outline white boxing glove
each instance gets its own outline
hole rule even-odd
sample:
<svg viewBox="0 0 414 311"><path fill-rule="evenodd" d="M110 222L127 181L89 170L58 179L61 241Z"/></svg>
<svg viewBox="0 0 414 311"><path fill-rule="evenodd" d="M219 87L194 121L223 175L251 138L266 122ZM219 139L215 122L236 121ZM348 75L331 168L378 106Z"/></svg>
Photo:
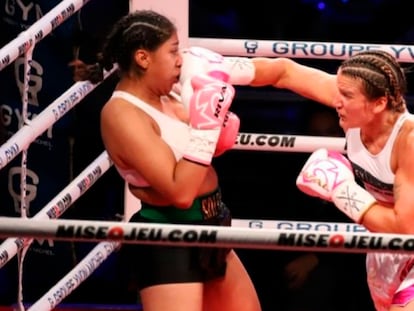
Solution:
<svg viewBox="0 0 414 311"><path fill-rule="evenodd" d="M183 60L181 69L180 82L181 87L176 87L175 90L179 91L183 102L188 110L186 103L189 103L192 96L193 90L191 81L192 77L206 75L221 81L227 82L229 78L229 75L223 63L223 56L217 53L202 47L190 47L181 51Z"/></svg>
<svg viewBox="0 0 414 311"><path fill-rule="evenodd" d="M336 206L340 210L357 223L360 223L365 213L377 200L372 195L355 182L354 175L352 171L352 167L348 159L340 153L335 151L329 151L325 148L321 148L314 152L307 161L296 180L297 187L303 192L311 196L318 197L333 202Z"/></svg>
<svg viewBox="0 0 414 311"><path fill-rule="evenodd" d="M229 78L229 74L226 68L223 63L224 57L220 54L202 47L196 47L194 46L189 48L181 50L183 61L181 69L180 82L182 84L189 79L197 75L207 75L215 78L222 81L227 82Z"/></svg>
<svg viewBox="0 0 414 311"><path fill-rule="evenodd" d="M255 76L255 67L251 58L245 57L225 57L213 51L200 47L193 46L182 50L183 64L181 69L180 84L182 85L190 78L199 74L206 74L210 76L229 83L233 85L249 85L253 80Z"/></svg>
<svg viewBox="0 0 414 311"><path fill-rule="evenodd" d="M255 67L251 58L245 57L224 57L220 54L202 47L193 46L182 50L183 63L182 65L179 85L175 86L175 92L181 95L183 102L189 102L192 93L191 78L197 75L207 75L222 81L227 82L233 85L249 85L253 80L255 76Z"/></svg>

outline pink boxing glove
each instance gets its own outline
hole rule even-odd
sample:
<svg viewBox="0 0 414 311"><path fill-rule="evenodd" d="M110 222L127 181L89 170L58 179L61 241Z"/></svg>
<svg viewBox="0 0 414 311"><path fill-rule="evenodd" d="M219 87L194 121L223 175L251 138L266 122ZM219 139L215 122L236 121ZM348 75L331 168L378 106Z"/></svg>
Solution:
<svg viewBox="0 0 414 311"><path fill-rule="evenodd" d="M213 156L225 118L232 102L235 92L234 88L230 85L226 83L210 77L200 75L192 78L191 81L193 92L188 104L190 120L190 139L183 157L188 160L204 165L209 165Z"/></svg>
<svg viewBox="0 0 414 311"><path fill-rule="evenodd" d="M175 88L179 93L182 99L184 105L188 110L188 104L192 95L193 89L191 79L195 76L202 75L206 75L221 81L227 82L229 78L229 75L223 63L223 56L217 53L207 49L199 47L190 47L181 51L183 58L179 83L180 86Z"/></svg>
<svg viewBox="0 0 414 311"><path fill-rule="evenodd" d="M354 175L352 171L352 167L348 159L339 152L329 151L323 148L314 152L307 161L296 180L297 187L303 192L311 196L318 197L333 202L336 207L357 223L361 222L364 215L368 209L376 203L376 199L368 192L355 182Z"/></svg>
<svg viewBox="0 0 414 311"><path fill-rule="evenodd" d="M332 191L341 183L348 179L354 179L352 168L349 162L342 154L329 152L327 149L322 148L314 151L305 164L296 180L296 184L301 191L311 196L319 197L325 200L331 201Z"/></svg>
<svg viewBox="0 0 414 311"><path fill-rule="evenodd" d="M236 141L239 130L240 124L240 120L237 115L232 112L228 111L224 121L216 147L215 154L214 152L214 157L220 156L222 154L226 151L232 148Z"/></svg>

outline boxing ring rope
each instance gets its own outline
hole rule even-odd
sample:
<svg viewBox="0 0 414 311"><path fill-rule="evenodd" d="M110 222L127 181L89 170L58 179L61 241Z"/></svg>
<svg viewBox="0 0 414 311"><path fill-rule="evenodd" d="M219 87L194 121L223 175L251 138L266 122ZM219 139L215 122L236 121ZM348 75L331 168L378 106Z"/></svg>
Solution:
<svg viewBox="0 0 414 311"><path fill-rule="evenodd" d="M104 262L109 256L113 252L121 245L117 242L110 242L106 241L100 243L86 255L84 259L76 265L73 269L51 288L39 299L31 306L29 307L28 311L35 311L50 310L54 308L98 268L100 264ZM232 219L232 227L249 228L262 228L271 229L294 230L302 232L310 231L349 232L364 232L368 231L364 227L354 223L334 223L312 222L286 221L278 221L238 219Z"/></svg>
<svg viewBox="0 0 414 311"><path fill-rule="evenodd" d="M60 217L77 199L93 186L96 181L112 166L112 162L107 153L105 151L97 158L56 196L44 207L30 219L36 220L41 219L52 219ZM16 237L9 237L0 244L0 268L2 268L23 246L31 243L32 239L28 239Z"/></svg>
<svg viewBox="0 0 414 311"><path fill-rule="evenodd" d="M98 244L90 251L88 255L36 302L27 310L34 311L49 310L54 308L96 270L103 261L107 259L112 252L118 248L119 243L105 241ZM52 219L58 217L78 198L88 189L79 190L79 184L88 185L90 188L94 182L103 175L112 164L104 151L101 156L94 161L81 174L62 191L44 208L32 219L37 220ZM342 232L366 232L365 227L352 223L335 223L313 222L279 221L233 219L232 224L233 227L247 228L260 228L284 230L314 231ZM10 258L15 252L16 244L21 244L29 238L20 238L10 238L6 240L8 242L6 246L0 245L0 254L6 252ZM70 201L68 198L70 192Z"/></svg>
<svg viewBox="0 0 414 311"><path fill-rule="evenodd" d="M77 82L54 101L33 119L25 124L0 147L0 169L4 167L18 155L23 150L27 149L32 142L52 125L56 122L80 102L88 94L100 84L93 84L88 81ZM115 67L110 71L104 73L105 78L111 75L116 69Z"/></svg>
<svg viewBox="0 0 414 311"><path fill-rule="evenodd" d="M109 241L131 244L145 244L183 246L222 247L255 249L308 251L354 253L380 252L401 253L414 253L414 235L402 234L359 232L306 231L294 230L284 230L257 228L227 227L195 225L160 224L152 223L130 223L110 221L72 220L61 219L43 220L33 220L21 218L5 217L0 217L0 236L7 236L14 235L24 237L47 238L64 241L75 241L86 242Z"/></svg>
<svg viewBox="0 0 414 311"><path fill-rule="evenodd" d="M288 230L304 231L341 232L347 232L362 233L368 231L364 226L354 223L330 223L326 222L306 221L278 220L270 220L248 219L233 219L231 224L233 227L252 228L263 228L267 229Z"/></svg>
<svg viewBox="0 0 414 311"><path fill-rule="evenodd" d="M105 241L98 244L64 277L53 286L39 299L26 310L37 311L52 310L65 298L71 293L97 269L99 265L105 261L113 251L115 251L119 246L119 242L109 242Z"/></svg>
<svg viewBox="0 0 414 311"><path fill-rule="evenodd" d="M231 150L287 152L312 152L319 148L323 147L340 152L345 153L345 139L337 137L308 136L304 135L273 134L240 132L237 137L235 144ZM69 104L68 100L72 94L83 95L68 105L63 113L66 113L77 104L91 91L96 87L88 83L78 82L67 91L34 119L30 124L26 124L0 147L0 169L6 166L12 160L35 139L46 129L53 123L53 118L60 119L63 115L58 113L57 106L64 104ZM46 124L41 122L46 120ZM86 88L88 92L84 92Z"/></svg>
<svg viewBox="0 0 414 311"><path fill-rule="evenodd" d="M28 94L33 51L37 42L41 40L89 1L85 0L70 1L66 0L57 5L25 31L20 32L18 36L3 47L0 51L0 71L20 56L24 54L24 76L22 98L22 126L21 131L19 131L1 147L0 154L4 155L3 160L0 155L0 169L21 152L20 199L20 210L22 218L27 218L26 193L27 157L27 151L29 144L43 132L36 133L30 125L32 121L28 117ZM20 311L25 308L22 303L23 299L22 278L23 262L29 243L23 243L17 248L18 254L18 303ZM55 112L55 123L64 113L59 109L66 108L58 106ZM22 144L20 145L16 143L16 138L23 136L21 140ZM1 260L7 257L7 253L1 253ZM38 122L43 120L39 117Z"/></svg>
<svg viewBox="0 0 414 311"><path fill-rule="evenodd" d="M324 147L330 150L334 150L342 153L346 153L345 146L345 138L337 137L310 136L300 135L275 134L244 133L242 132L238 134L235 144L232 149L237 150L263 151L284 152L312 152L319 148Z"/></svg>
<svg viewBox="0 0 414 311"><path fill-rule="evenodd" d="M87 95L99 85L87 81L76 83L51 104L42 111L38 116L18 130L10 139L0 147L0 169L6 165L18 155L21 150L25 150L30 144L34 140L70 110L74 107ZM97 158L64 189L40 211L32 219L42 219L59 217L65 211L111 167L112 163L105 151ZM105 253L109 255L107 251L116 247L115 243L103 243L98 245L74 268L75 272L66 276L62 282L69 278L80 281L84 280L93 270L89 269L85 269L85 265L91 268L91 258L96 258L98 254ZM6 239L0 246L0 268L4 266L17 252L27 248L34 239L17 237ZM50 306L50 300L46 300L47 304L44 304L45 300L40 299L34 306L40 310L51 310L44 307L47 305ZM112 70L104 73L104 79L110 76L117 68L113 68ZM19 281L22 278L21 270L19 270ZM75 277L83 274L83 278ZM62 294L61 299L67 296ZM19 309L24 309L21 305ZM88 275L84 272L89 271Z"/></svg>
<svg viewBox="0 0 414 311"><path fill-rule="evenodd" d="M58 217L87 190L111 167L112 163L105 151L39 212L32 219L0 218L0 236L8 238L0 246L0 269L23 247L37 237L67 240L92 241L100 242L83 260L32 306L30 310L50 310L56 306L82 282L118 247L120 242L131 243L172 244L177 245L221 247L226 246L257 249L306 250L310 248L316 251L362 252L373 251L412 252L414 243L413 236L388 235L367 233L365 228L356 224L253 220L234 219L231 228L196 226L182 227L183 236L176 240L167 240L175 235L176 226L146 226L142 228L125 223L113 222L50 220ZM203 46L225 55L305 58L344 59L356 52L369 49L384 49L394 54L399 61L413 62L414 48L410 46L396 45L370 45L366 44L314 42L216 39L190 38L190 45ZM21 152L26 150L34 140L77 104L97 86L87 82L77 82L33 120L24 119L24 125L7 142L0 147L0 169L4 167ZM25 82L24 89L27 89L27 76L30 70L31 54L35 45L90 0L64 0L16 38L0 49L0 71L20 56L25 54ZM346 152L344 138L320 137L274 134L239 133L234 150L310 152L322 146L342 152ZM56 231L59 225L72 226L79 236L69 237L56 236ZM195 237L207 233L213 233L214 241L192 241ZM92 237L83 236L85 227L95 230ZM146 236L146 230L150 230L149 239L144 242L138 239ZM108 225L111 234L98 231ZM27 94L22 97L23 106L27 104ZM153 241L151 234L156 238L160 233L161 241ZM25 181L23 172L21 183L24 190ZM104 75L106 79L116 69ZM22 168L25 164L25 158L23 154ZM70 290L67 284L75 285ZM246 227L250 229L246 235Z"/></svg>
<svg viewBox="0 0 414 311"><path fill-rule="evenodd" d="M354 43L324 42L297 41L275 40L234 39L206 38L194 38L189 38L189 46L199 46L209 49L226 56L267 57L277 57L300 58L316 59L337 60L343 60L359 52L369 50L383 50L391 53L399 62L414 63L414 46L410 45L374 44Z"/></svg>
<svg viewBox="0 0 414 311"><path fill-rule="evenodd" d="M20 56L26 53L30 48L34 48L35 44L51 33L55 28L59 26L71 16L75 13L84 5L91 0L64 0L30 26L27 30L23 31L14 39L0 49L0 70L1 70L10 64Z"/></svg>
<svg viewBox="0 0 414 311"><path fill-rule="evenodd" d="M80 262L67 274L36 302L28 309L32 311L37 310L48 310L52 309L57 305L75 289L98 268L101 263L119 246L118 242L106 242L100 243ZM72 182L63 190L38 213L33 218L33 220L40 220L57 218L65 211L88 189L107 171L112 164L106 152L104 152L94 161ZM311 230L337 232L366 232L365 228L359 225L352 223L331 223L280 221L250 220L238 219L234 219L231 226L243 228L264 228L271 229L309 231ZM21 246L32 239L27 238L18 237L16 238L8 238L4 243L0 245L0 253L8 260L3 260L1 267L16 253L16 245Z"/></svg>

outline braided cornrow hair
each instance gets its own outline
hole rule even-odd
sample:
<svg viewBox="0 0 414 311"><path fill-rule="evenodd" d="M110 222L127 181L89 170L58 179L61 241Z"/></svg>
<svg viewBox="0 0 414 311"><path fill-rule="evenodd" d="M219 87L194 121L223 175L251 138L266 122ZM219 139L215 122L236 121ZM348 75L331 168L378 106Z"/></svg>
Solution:
<svg viewBox="0 0 414 311"><path fill-rule="evenodd" d="M166 17L152 10L138 10L124 16L116 22L104 42L102 51L98 56L98 63L88 67L89 76L89 80L95 83L103 79L103 70L111 70L115 62L117 64L121 75L133 69L139 77L145 71L134 62L134 52L138 49L145 49L149 51L154 51L171 37L177 30L175 25Z"/></svg>
<svg viewBox="0 0 414 311"><path fill-rule="evenodd" d="M357 53L341 63L340 68L341 73L361 80L363 84L365 94L369 99L373 100L385 95L389 99L387 104L389 109L398 112L402 112L406 110L406 102L404 96L407 90L407 86L406 77L403 69L394 57L387 52L380 50L373 50Z"/></svg>

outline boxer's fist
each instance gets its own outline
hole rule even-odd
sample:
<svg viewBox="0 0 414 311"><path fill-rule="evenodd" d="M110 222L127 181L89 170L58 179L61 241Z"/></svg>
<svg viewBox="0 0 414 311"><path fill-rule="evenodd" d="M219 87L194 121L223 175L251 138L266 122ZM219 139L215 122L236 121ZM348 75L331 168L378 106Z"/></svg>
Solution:
<svg viewBox="0 0 414 311"><path fill-rule="evenodd" d="M254 78L255 74L255 66L250 57L225 57L213 51L200 47L190 47L190 48L182 50L183 63L181 71L180 82L182 85L189 78L198 74L205 74L223 81L228 82L234 85L249 85Z"/></svg>
<svg viewBox="0 0 414 311"><path fill-rule="evenodd" d="M228 150L232 148L236 141L239 130L240 124L240 120L236 114L229 111L225 117L218 141L216 147L214 155L215 157L219 156Z"/></svg>
<svg viewBox="0 0 414 311"><path fill-rule="evenodd" d="M314 152L307 161L301 171L296 181L297 187L303 192L311 196L319 197L323 199L331 201L332 193L337 186L346 180L354 180L354 176L352 172L352 168L348 160L341 154L337 152L331 152L323 148Z"/></svg>
<svg viewBox="0 0 414 311"><path fill-rule="evenodd" d="M226 82L228 81L229 76L223 64L223 56L210 50L199 47L190 47L181 51L183 59L179 83L180 94L184 105L188 110L188 103L192 95L193 90L192 83L192 78L196 76L205 75Z"/></svg>
<svg viewBox="0 0 414 311"><path fill-rule="evenodd" d="M363 217L368 209L376 203L376 199L368 192L355 182L354 175L352 171L352 167L348 159L339 152L331 151L322 148L314 152L305 164L296 181L298 188L303 192L311 196L319 197L326 200L332 201L336 207L357 223L361 223Z"/></svg>
<svg viewBox="0 0 414 311"><path fill-rule="evenodd" d="M216 52L200 47L190 47L181 51L183 60L181 70L180 78L180 82L182 85L189 79L197 75L207 75L215 78L219 80L227 82L229 78L229 75L223 63L224 57Z"/></svg>
<svg viewBox="0 0 414 311"><path fill-rule="evenodd" d="M191 161L205 165L209 165L216 149L217 142L225 119L233 99L235 92L234 88L230 85L226 83L210 77L200 75L192 78L191 81L193 92L188 104L189 108L190 126L190 140L184 153L184 158Z"/></svg>

